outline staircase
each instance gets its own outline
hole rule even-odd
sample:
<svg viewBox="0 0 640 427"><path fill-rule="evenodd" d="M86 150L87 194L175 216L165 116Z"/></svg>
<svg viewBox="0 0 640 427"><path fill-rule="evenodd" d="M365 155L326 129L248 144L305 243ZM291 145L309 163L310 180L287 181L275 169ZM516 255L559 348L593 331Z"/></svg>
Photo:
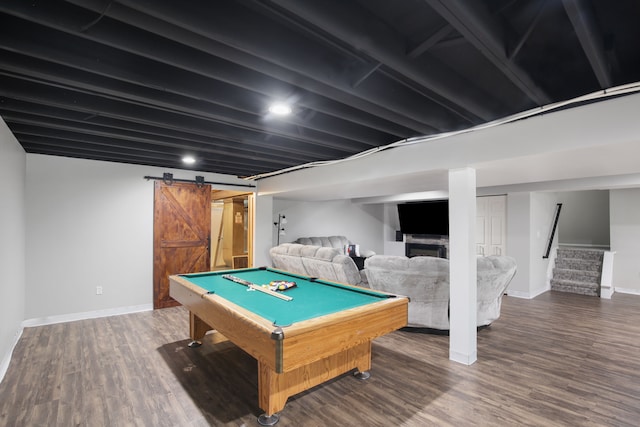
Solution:
<svg viewBox="0 0 640 427"><path fill-rule="evenodd" d="M604 250L576 248L558 248L551 283L551 290L594 296L600 296L600 291L601 275L603 262Z"/></svg>

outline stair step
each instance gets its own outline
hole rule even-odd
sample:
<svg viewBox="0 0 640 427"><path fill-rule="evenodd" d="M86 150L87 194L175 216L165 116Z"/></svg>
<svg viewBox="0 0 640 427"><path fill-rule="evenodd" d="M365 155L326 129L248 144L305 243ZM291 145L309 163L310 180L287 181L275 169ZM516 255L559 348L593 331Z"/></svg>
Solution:
<svg viewBox="0 0 640 427"><path fill-rule="evenodd" d="M555 263L553 270L553 277L551 280L551 289L556 291L567 292L585 295L596 296L600 296L600 284L602 267L605 251L601 249L595 249L575 247L560 247L557 251Z"/></svg>
<svg viewBox="0 0 640 427"><path fill-rule="evenodd" d="M570 280L591 283L598 285L600 284L601 276L600 271L579 270L569 269L565 269L557 267L553 269L553 279Z"/></svg>
<svg viewBox="0 0 640 427"><path fill-rule="evenodd" d="M558 248L557 254L557 258L563 258L578 259L595 261L599 261L601 262L604 256L604 250L585 249L573 248Z"/></svg>
<svg viewBox="0 0 640 427"><path fill-rule="evenodd" d="M555 267L558 268L568 270L575 270L597 272L601 272L602 262L595 262L592 260L588 260L569 258L557 258L555 262Z"/></svg>
<svg viewBox="0 0 640 427"><path fill-rule="evenodd" d="M555 278L551 280L551 289L555 291L567 292L585 295L595 296L599 296L600 292L600 287L591 283L588 283L580 281L571 280L555 279Z"/></svg>

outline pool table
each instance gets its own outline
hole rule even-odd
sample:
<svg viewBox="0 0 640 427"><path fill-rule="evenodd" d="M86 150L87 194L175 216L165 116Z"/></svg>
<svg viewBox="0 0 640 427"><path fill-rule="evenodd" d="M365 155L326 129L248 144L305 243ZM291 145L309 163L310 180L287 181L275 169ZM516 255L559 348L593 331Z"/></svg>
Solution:
<svg viewBox="0 0 640 427"><path fill-rule="evenodd" d="M371 343L373 339L403 327L407 324L408 298L359 287L325 281L270 268L261 267L227 271L185 274L170 276L170 295L190 310L190 335L193 340L201 340L207 331L214 329L256 359L258 363L258 386L259 406L265 413L258 418L259 424L275 425L289 397L352 370L365 379L371 366ZM275 281L295 282L296 286L276 293L287 296L288 301L267 293L255 291L248 286L227 279L227 275L257 285L265 285Z"/></svg>

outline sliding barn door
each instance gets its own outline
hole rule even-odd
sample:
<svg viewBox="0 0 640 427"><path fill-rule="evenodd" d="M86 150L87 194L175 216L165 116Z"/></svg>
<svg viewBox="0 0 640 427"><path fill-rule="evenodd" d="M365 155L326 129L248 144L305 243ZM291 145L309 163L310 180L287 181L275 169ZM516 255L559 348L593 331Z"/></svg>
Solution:
<svg viewBox="0 0 640 427"><path fill-rule="evenodd" d="M211 189L209 185L199 187L195 184L185 183L173 183L169 185L161 181L156 181L154 195L154 269L153 278L154 300L154 309L176 306L180 304L169 296L169 275L176 274L209 271L210 261L209 251L210 247L211 205Z"/></svg>

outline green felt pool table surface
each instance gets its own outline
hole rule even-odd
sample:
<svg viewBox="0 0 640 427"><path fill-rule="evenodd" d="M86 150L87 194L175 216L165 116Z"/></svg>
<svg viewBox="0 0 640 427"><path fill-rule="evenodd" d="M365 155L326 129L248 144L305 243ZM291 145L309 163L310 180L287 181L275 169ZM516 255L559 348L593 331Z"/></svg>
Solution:
<svg viewBox="0 0 640 427"><path fill-rule="evenodd" d="M251 268L230 271L212 272L179 275L209 293L213 293L270 321L276 326L285 326L306 320L373 303L396 296L374 291L326 281L307 278L307 277L268 268ZM278 293L291 297L292 301L286 301L265 293L251 290L247 286L222 278L226 273L260 286L268 284L273 281L291 281L296 283L295 287Z"/></svg>

